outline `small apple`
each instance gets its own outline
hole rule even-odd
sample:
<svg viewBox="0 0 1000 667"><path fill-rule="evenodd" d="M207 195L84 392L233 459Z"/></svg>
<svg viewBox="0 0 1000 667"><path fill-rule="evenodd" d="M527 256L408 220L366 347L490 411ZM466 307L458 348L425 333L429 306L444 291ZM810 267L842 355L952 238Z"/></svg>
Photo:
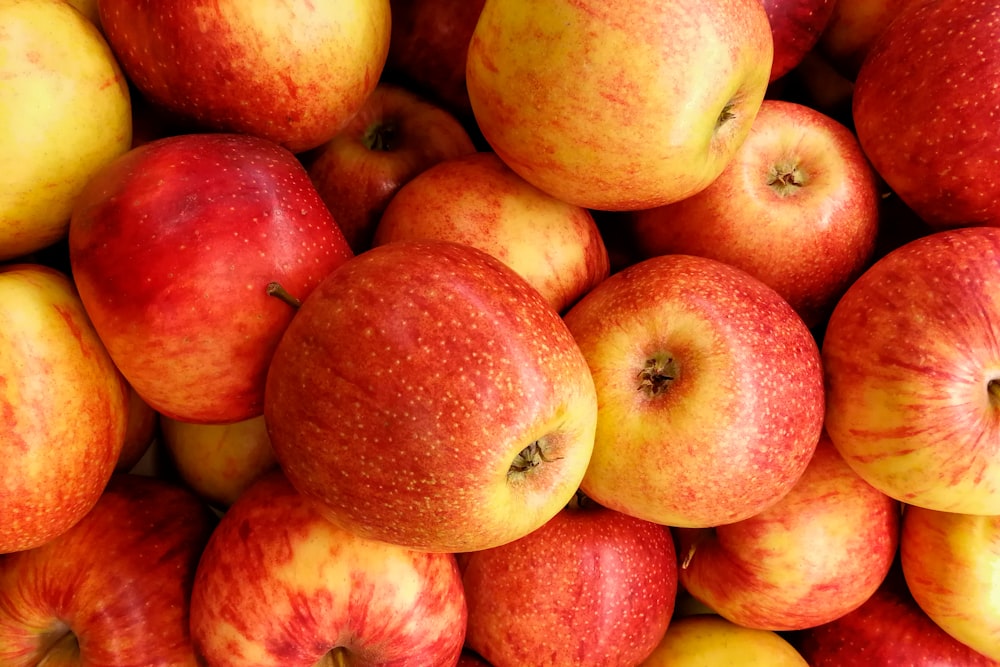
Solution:
<svg viewBox="0 0 1000 667"><path fill-rule="evenodd" d="M672 621L658 646L639 667L810 667L808 663L785 638L775 632L744 627L713 614L701 614L682 617Z"/></svg>
<svg viewBox="0 0 1000 667"><path fill-rule="evenodd" d="M273 349L296 310L267 291L273 281L300 300L334 268L352 255L344 237L295 156L271 141L245 135L219 133L174 135L139 146L104 167L87 185L74 208L69 235L69 253L74 279L94 326L129 383L154 410L169 418L200 423L223 423L243 420L262 414L265 377Z"/></svg>
<svg viewBox="0 0 1000 667"><path fill-rule="evenodd" d="M472 245L500 259L535 287L556 311L562 313L610 274L610 260L600 232L589 210L553 198L521 178L492 152L480 152L444 161L428 169L403 186L388 204L375 230L374 245L408 239L439 239Z"/></svg>
<svg viewBox="0 0 1000 667"><path fill-rule="evenodd" d="M264 415L275 456L294 487L315 502L332 523L365 537L426 551L461 552L497 546L526 535L559 512L576 493L593 450L597 403L593 380L585 360L562 319L533 287L499 260L471 246L438 240L409 240L382 245L350 259L333 272L306 298L277 346L267 378Z"/></svg>
<svg viewBox="0 0 1000 667"><path fill-rule="evenodd" d="M584 497L575 500L537 530L513 542L490 549L458 555L468 607L466 645L495 667L615 666L632 667L647 657L658 644L670 621L677 591L677 568L674 544L668 528L604 508Z"/></svg>
<svg viewBox="0 0 1000 667"><path fill-rule="evenodd" d="M685 198L704 188L719 175L747 134L766 91L773 58L773 39L767 14L760 0L677 0L669 2L582 0L486 0L468 48L466 83L476 123L486 141L511 168L529 182L558 199L586 208L617 211L651 208Z"/></svg>
<svg viewBox="0 0 1000 667"><path fill-rule="evenodd" d="M774 53L770 78L771 83L782 77L798 65L808 52L812 51L828 23L835 9L837 0L761 0L767 13L772 32L774 44Z"/></svg>
<svg viewBox="0 0 1000 667"><path fill-rule="evenodd" d="M338 134L303 159L313 183L340 227L355 255L370 248L375 227L386 205L402 185L427 168L445 159L467 154L476 150L468 133L457 119L442 108L423 99L405 88L383 83L375 89L358 112Z"/></svg>
<svg viewBox="0 0 1000 667"><path fill-rule="evenodd" d="M873 486L904 503L944 511L989 515L1000 514L1000 350L1000 298L994 286L1000 283L1000 228L971 227L930 234L905 243L877 261L849 287L836 306L825 329L822 352L826 383L826 430L848 464Z"/></svg>
<svg viewBox="0 0 1000 667"><path fill-rule="evenodd" d="M315 665L346 665L365 667L388 665L456 665L463 646L467 609L459 571L453 554L429 554L366 539L337 528L316 511L316 505L295 491L279 470L260 477L224 514L208 542L198 566L191 597L191 634L201 664L217 667L311 667Z"/></svg>
<svg viewBox="0 0 1000 667"><path fill-rule="evenodd" d="M819 350L806 325L778 293L744 271L710 258L673 254L646 259L615 273L583 297L564 317L591 370L598 393L598 425L593 454L581 490L603 506L669 526L712 527L754 516L788 493L805 470L821 436L824 398Z"/></svg>

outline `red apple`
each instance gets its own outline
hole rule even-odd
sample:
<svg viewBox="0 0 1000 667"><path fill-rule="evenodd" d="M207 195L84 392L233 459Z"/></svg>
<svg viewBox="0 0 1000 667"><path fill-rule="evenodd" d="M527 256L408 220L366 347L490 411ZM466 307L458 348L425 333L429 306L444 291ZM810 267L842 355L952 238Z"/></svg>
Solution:
<svg viewBox="0 0 1000 667"><path fill-rule="evenodd" d="M350 0L332 3L316 3L306 0L276 3L265 0L140 0L101 0L98 9L105 35L124 71L139 92L155 103L194 120L203 127L264 137L296 152L313 148L333 137L361 107L378 82L387 55L391 29L389 0Z"/></svg>
<svg viewBox="0 0 1000 667"><path fill-rule="evenodd" d="M569 505L537 530L509 544L459 556L468 608L467 646L495 667L614 666L631 667L640 663L657 646L670 621L677 591L677 567L674 545L668 528L598 506L585 498Z"/></svg>
<svg viewBox="0 0 1000 667"><path fill-rule="evenodd" d="M851 467L876 488L904 503L945 511L990 515L1000 514L1000 332L1000 296L994 286L1000 283L1000 228L972 227L939 232L910 241L885 255L851 285L836 306L826 328L822 351L827 387L826 427L832 440Z"/></svg>
<svg viewBox="0 0 1000 667"><path fill-rule="evenodd" d="M179 486L153 478L122 474L114 476L92 510L68 531L36 548L0 557L0 663L7 667L33 667L37 665L140 665L152 667L196 667L189 629L189 603L196 566L216 522L215 517L195 495Z"/></svg>
<svg viewBox="0 0 1000 667"><path fill-rule="evenodd" d="M680 580L684 589L725 618L746 627L778 631L799 630L829 622L857 608L871 596L885 578L896 555L899 539L900 505L862 480L843 460L828 437L823 437L801 479L778 503L743 521L698 531L680 530L681 558Z"/></svg>
<svg viewBox="0 0 1000 667"><path fill-rule="evenodd" d="M889 23L909 4L914 4L916 0L835 0L833 12L824 30L815 46L815 51L820 54L834 66L842 75L853 81L856 77L863 62L875 42Z"/></svg>
<svg viewBox="0 0 1000 667"><path fill-rule="evenodd" d="M129 383L151 407L165 416L190 422L219 423L244 420L262 413L265 376L274 347L296 310L268 293L268 285L274 281L302 300L320 280L352 254L342 234L295 156L272 142L240 134L187 134L162 139L137 147L105 167L86 187L77 202L70 225L69 252L74 278L94 326Z"/></svg>
<svg viewBox="0 0 1000 667"><path fill-rule="evenodd" d="M817 327L826 321L836 301L872 260L879 226L879 197L877 180L851 130L828 116L801 104L779 100L764 100L749 136L719 178L699 193L677 203L635 213L633 227L635 244L647 256L674 253L701 255L729 263L752 274L783 296L810 327Z"/></svg>
<svg viewBox="0 0 1000 667"><path fill-rule="evenodd" d="M0 554L37 547L71 528L94 506L113 472L123 446L129 414L127 385L97 334L69 277L55 269L35 264L0 264L0 462Z"/></svg>
<svg viewBox="0 0 1000 667"><path fill-rule="evenodd" d="M427 168L443 160L474 152L475 148L467 132L457 119L442 108L419 97L405 88L382 83L366 100L362 108L336 136L304 159L311 179L339 225L353 251L359 253L370 248L375 227L386 205L402 185Z"/></svg>
<svg viewBox="0 0 1000 667"><path fill-rule="evenodd" d="M275 455L295 488L315 501L331 522L363 536L426 551L459 552L492 547L524 536L555 515L576 493L592 452L597 409L594 385L587 364L561 318L528 283L497 259L471 246L436 240L412 240L383 245L356 256L331 273L305 301L279 343L266 381L265 418Z"/></svg>
<svg viewBox="0 0 1000 667"><path fill-rule="evenodd" d="M581 489L600 504L631 515L672 526L711 527L756 515L788 493L807 467L821 435L823 411L822 371L816 342L801 319L775 291L743 271L715 260L689 255L663 255L638 262L611 276L588 293L564 317L590 367L598 393L598 423L594 451Z"/></svg>
<svg viewBox="0 0 1000 667"><path fill-rule="evenodd" d="M360 537L336 528L317 512L314 504L294 490L279 470L261 477L226 512L211 537L198 566L191 599L191 633L201 664L223 667L310 667L321 664L367 667L398 665L455 665L462 649L467 611L459 570L453 555L417 552Z"/></svg>
<svg viewBox="0 0 1000 667"><path fill-rule="evenodd" d="M812 51L835 9L836 0L761 0L767 14L771 28L774 44L774 54L770 78L772 82L782 77L799 64L808 52Z"/></svg>
<svg viewBox="0 0 1000 667"><path fill-rule="evenodd" d="M128 419L122 448L118 457L115 468L116 472L129 472L147 452L156 438L160 424L160 416L130 385L128 391Z"/></svg>
<svg viewBox="0 0 1000 667"><path fill-rule="evenodd" d="M556 311L562 313L609 275L611 262L600 231L589 210L553 198L521 178L493 153L481 152L444 161L423 172L401 188L389 203L375 230L374 245L408 239L439 239L472 245L500 259L535 287Z"/></svg>
<svg viewBox="0 0 1000 667"><path fill-rule="evenodd" d="M1000 225L1000 179L994 178L994 167L1000 159L1000 143L996 139L994 114L1000 102L1000 88L990 85L1000 77L1000 58L984 56L984 48L1000 40L1000 9L995 3L943 0L939 2L917 2L907 6L884 29L863 63L856 80L853 99L854 126L861 146L882 178L926 223L936 230L977 224Z"/></svg>

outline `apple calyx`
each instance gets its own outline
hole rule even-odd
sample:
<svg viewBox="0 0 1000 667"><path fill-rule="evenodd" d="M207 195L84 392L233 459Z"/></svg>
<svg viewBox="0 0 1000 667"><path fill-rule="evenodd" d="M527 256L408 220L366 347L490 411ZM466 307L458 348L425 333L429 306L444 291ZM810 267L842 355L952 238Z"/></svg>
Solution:
<svg viewBox="0 0 1000 667"><path fill-rule="evenodd" d="M731 99L723 108L718 115L715 128L717 131L728 122L734 119L736 115L733 110L735 107L735 102Z"/></svg>
<svg viewBox="0 0 1000 667"><path fill-rule="evenodd" d="M398 142L396 141L399 134L399 128L397 123L392 121L383 119L370 125L363 136L362 141L367 149L373 151L380 151L387 152L395 150Z"/></svg>
<svg viewBox="0 0 1000 667"><path fill-rule="evenodd" d="M267 295L276 297L296 309L298 309L301 305L301 300L291 295L279 282L269 282L265 288Z"/></svg>
<svg viewBox="0 0 1000 667"><path fill-rule="evenodd" d="M657 355L648 359L637 375L639 382L637 389L644 392L652 398L662 394L679 375L679 366L670 355Z"/></svg>
<svg viewBox="0 0 1000 667"><path fill-rule="evenodd" d="M513 476L526 474L543 463L553 462L562 457L550 458L546 455L543 445L542 440L535 440L524 448L517 454L512 462L508 471L508 479Z"/></svg>
<svg viewBox="0 0 1000 667"><path fill-rule="evenodd" d="M768 173L767 185L772 188L779 197L786 197L794 194L799 188L804 187L808 179L804 171L799 168L797 161L789 160L771 166Z"/></svg>

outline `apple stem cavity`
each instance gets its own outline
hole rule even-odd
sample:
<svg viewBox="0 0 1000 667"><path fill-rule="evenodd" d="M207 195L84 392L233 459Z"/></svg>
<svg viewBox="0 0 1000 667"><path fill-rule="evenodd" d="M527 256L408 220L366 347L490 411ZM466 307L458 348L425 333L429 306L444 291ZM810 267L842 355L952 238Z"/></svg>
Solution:
<svg viewBox="0 0 1000 667"><path fill-rule="evenodd" d="M266 291L267 295L276 297L296 309L298 309L301 305L301 300L300 300L292 295L278 282L269 282L266 287Z"/></svg>
<svg viewBox="0 0 1000 667"><path fill-rule="evenodd" d="M510 466L508 473L508 479L512 476L525 474L543 463L552 462L562 457L548 458L542 445L541 440L536 440L525 447L516 455Z"/></svg>
<svg viewBox="0 0 1000 667"><path fill-rule="evenodd" d="M806 174L801 170L796 162L792 161L780 163L771 167L768 174L767 185L773 189L780 197L786 197L794 194L797 190L805 185L807 181Z"/></svg>
<svg viewBox="0 0 1000 667"><path fill-rule="evenodd" d="M639 382L637 389L644 392L650 397L655 397L663 393L679 375L679 367L672 357L665 355L657 355L647 360L637 375Z"/></svg>
<svg viewBox="0 0 1000 667"><path fill-rule="evenodd" d="M990 401L993 406L996 407L1000 406L1000 378L993 378L988 381L987 385L987 389Z"/></svg>
<svg viewBox="0 0 1000 667"><path fill-rule="evenodd" d="M365 133L363 140L364 145L371 151L382 151L387 152L395 150L397 144L398 128L397 124L392 122L381 121L370 126Z"/></svg>

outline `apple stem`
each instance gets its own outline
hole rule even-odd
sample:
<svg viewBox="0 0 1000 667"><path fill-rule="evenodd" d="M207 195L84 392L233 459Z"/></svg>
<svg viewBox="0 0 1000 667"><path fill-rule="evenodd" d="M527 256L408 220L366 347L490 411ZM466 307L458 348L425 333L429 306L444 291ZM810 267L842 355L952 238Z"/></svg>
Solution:
<svg viewBox="0 0 1000 667"><path fill-rule="evenodd" d="M269 282L266 287L266 294L278 298L294 308L298 309L301 305L301 301L292 295L278 282Z"/></svg>
<svg viewBox="0 0 1000 667"><path fill-rule="evenodd" d="M651 397L655 397L664 392L668 387L679 375L679 367L672 357L663 355L658 355L647 360L637 375L639 382L637 389L646 393Z"/></svg>

